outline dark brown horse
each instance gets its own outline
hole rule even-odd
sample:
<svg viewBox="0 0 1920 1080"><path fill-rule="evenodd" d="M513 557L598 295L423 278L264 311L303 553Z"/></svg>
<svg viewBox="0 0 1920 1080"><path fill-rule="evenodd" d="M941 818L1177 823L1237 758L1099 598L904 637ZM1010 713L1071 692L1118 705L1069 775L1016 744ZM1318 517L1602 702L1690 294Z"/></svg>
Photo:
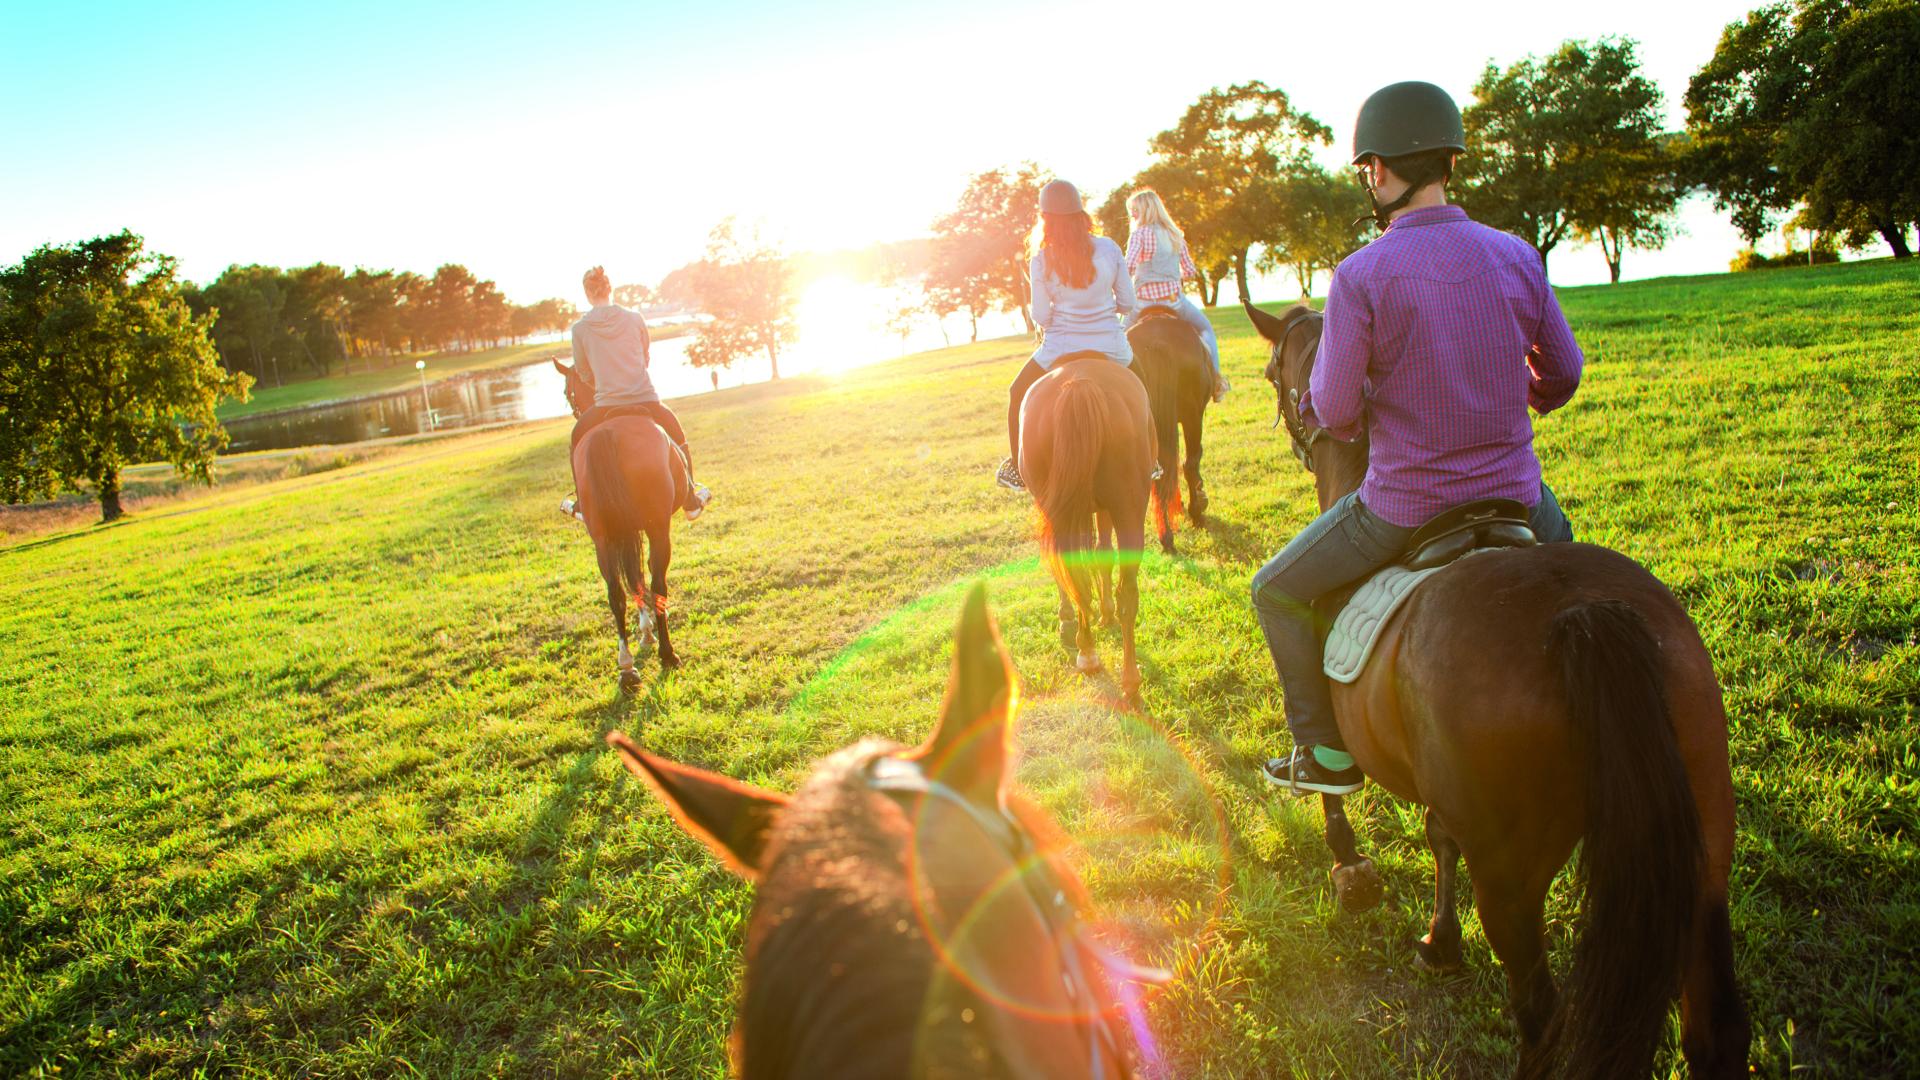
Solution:
<svg viewBox="0 0 1920 1080"><path fill-rule="evenodd" d="M1162 474L1153 487L1155 528L1164 553L1174 554L1173 523L1182 510L1180 478L1184 472L1188 490L1184 510L1196 526L1204 527L1208 502L1200 472L1204 413L1212 397L1213 373L1209 356L1198 334L1169 307L1149 305L1139 322L1127 333L1135 358L1132 367L1147 389L1157 437L1157 455ZM1181 460L1180 438L1184 432L1185 460Z"/></svg>
<svg viewBox="0 0 1920 1080"><path fill-rule="evenodd" d="M1750 1030L1734 977L1727 894L1735 828L1725 714L1710 657L1684 608L1660 582L1631 559L1595 545L1560 543L1479 553L1428 577L1386 625L1360 680L1332 686L1337 719L1348 749L1367 775L1396 796L1427 805L1426 834L1436 860L1436 912L1417 953L1428 966L1447 970L1461 963L1461 929L1454 910L1457 859L1465 856L1487 941L1505 966L1522 1045L1519 1076L1588 1078L1647 1077L1675 996L1680 997L1683 1050L1694 1076L1721 1078L1745 1076ZM1321 318L1302 304L1274 317L1248 305L1248 315L1272 348L1267 373L1298 456L1313 472L1322 509L1359 486L1367 467L1367 444L1340 442L1302 424L1297 405L1317 351ZM1542 907L1549 886L1579 844L1583 927L1563 994L1549 974ZM1328 839L1338 861L1334 879L1343 903L1369 905L1379 899L1378 879L1358 853L1339 798L1327 797Z"/></svg>
<svg viewBox="0 0 1920 1080"><path fill-rule="evenodd" d="M1141 681L1135 651L1139 561L1144 545L1146 512L1155 454L1154 425L1145 387L1131 371L1096 352L1065 356L1031 387L1022 406L1019 470L1043 517L1041 546L1060 590L1060 632L1063 646L1077 650L1076 667L1087 674L1100 669L1093 633L1093 570L1098 570L1100 608L1110 624L1116 607L1123 640L1122 693L1136 695ZM1116 561L1120 578L1117 594L1111 582ZM1110 544L1117 539L1117 556Z"/></svg>
<svg viewBox="0 0 1920 1080"><path fill-rule="evenodd" d="M1014 681L980 586L966 598L954 649L951 680L935 733L916 751L871 738L825 759L792 798L649 755L617 731L607 741L672 810L681 825L759 887L745 942L745 977L731 1051L736 1072L746 1078L1047 1078L1103 1080L1132 1076L1130 1024L1139 1022L1138 1008L1118 1009L1107 979L1129 971L1089 939L1078 920L1085 891L1058 857L1059 836L1045 817L1009 791Z"/></svg>
<svg viewBox="0 0 1920 1080"><path fill-rule="evenodd" d="M664 669L678 667L679 660L671 645L667 622L667 572L671 559L671 520L685 500L689 484L685 463L666 434L649 418L637 415L616 415L593 426L572 449L571 463L581 511L594 544L619 642L617 657L621 686L630 690L638 685L627 622L628 597L634 602L637 647L644 651L650 635L657 636L659 661ZM554 365L566 378L566 397L577 418L592 399L592 388L575 369L556 359ZM641 539L645 537L650 582L641 575Z"/></svg>

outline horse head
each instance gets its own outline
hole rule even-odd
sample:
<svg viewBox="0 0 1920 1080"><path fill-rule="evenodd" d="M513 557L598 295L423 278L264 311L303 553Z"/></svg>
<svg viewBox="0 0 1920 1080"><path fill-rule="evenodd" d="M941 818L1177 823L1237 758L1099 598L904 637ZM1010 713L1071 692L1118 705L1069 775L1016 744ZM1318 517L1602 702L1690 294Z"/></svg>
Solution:
<svg viewBox="0 0 1920 1080"><path fill-rule="evenodd" d="M1276 427L1286 426L1295 456L1314 477L1322 509L1359 486L1366 473L1367 443L1363 437L1348 443L1329 438L1326 429L1304 423L1299 410L1301 401L1305 397L1318 351L1323 321L1321 314L1302 301L1275 317L1247 302L1242 305L1259 334L1269 345L1269 358L1262 375L1276 392Z"/></svg>
<svg viewBox="0 0 1920 1080"><path fill-rule="evenodd" d="M552 357L551 362L554 367L564 378L564 392L573 415L577 417L592 403L593 385L580 372L577 366L570 366L557 357Z"/></svg>
<svg viewBox="0 0 1920 1080"><path fill-rule="evenodd" d="M967 1076L1129 1077L1131 1037L1106 983L1107 971L1120 971L1081 930L1084 889L1060 859L1058 830L1010 791L1011 727L1017 696L1013 672L986 605L984 587L967 596L955 642L950 682L936 730L917 750L869 739L826 758L791 798L650 755L617 731L607 741L669 807L680 824L759 888L746 936L745 977L733 1044L735 1070L744 1078L778 1074L923 1076L968 1061Z"/></svg>

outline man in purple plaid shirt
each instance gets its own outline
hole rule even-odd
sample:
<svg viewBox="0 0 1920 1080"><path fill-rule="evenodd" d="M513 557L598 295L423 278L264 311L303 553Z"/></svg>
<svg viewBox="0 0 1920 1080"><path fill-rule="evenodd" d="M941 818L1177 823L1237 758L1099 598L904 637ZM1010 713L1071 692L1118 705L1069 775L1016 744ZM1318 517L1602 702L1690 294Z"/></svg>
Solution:
<svg viewBox="0 0 1920 1080"><path fill-rule="evenodd" d="M1542 542L1572 540L1571 526L1541 477L1528 408L1544 414L1566 403L1577 388L1583 359L1548 284L1538 251L1516 236L1475 223L1444 197L1454 158L1465 149L1460 112L1445 91L1428 83L1399 83L1376 92L1363 106L1355 131L1352 163L1362 167L1384 233L1341 263L1330 287L1318 356L1299 410L1303 422L1349 442L1363 433L1369 437L1369 471L1359 490L1337 501L1254 575L1254 608L1284 690L1286 717L1295 744L1291 756L1268 761L1266 778L1293 793L1349 794L1363 783L1335 720L1311 602L1399 560L1417 527L1450 508L1489 497L1511 499L1531 507L1531 527Z"/></svg>

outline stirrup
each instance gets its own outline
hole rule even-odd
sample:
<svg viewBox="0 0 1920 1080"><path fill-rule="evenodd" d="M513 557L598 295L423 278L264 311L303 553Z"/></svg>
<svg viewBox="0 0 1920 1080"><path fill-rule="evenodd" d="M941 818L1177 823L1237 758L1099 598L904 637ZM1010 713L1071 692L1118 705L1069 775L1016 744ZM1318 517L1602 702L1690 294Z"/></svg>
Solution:
<svg viewBox="0 0 1920 1080"><path fill-rule="evenodd" d="M696 520L701 516L713 497L711 491L704 484L694 483L693 488L693 493L699 501L699 505L691 508L683 508L684 519L689 522Z"/></svg>
<svg viewBox="0 0 1920 1080"><path fill-rule="evenodd" d="M560 508L562 513L580 522L585 523L584 515L578 510L578 500L576 496L569 496L561 501Z"/></svg>

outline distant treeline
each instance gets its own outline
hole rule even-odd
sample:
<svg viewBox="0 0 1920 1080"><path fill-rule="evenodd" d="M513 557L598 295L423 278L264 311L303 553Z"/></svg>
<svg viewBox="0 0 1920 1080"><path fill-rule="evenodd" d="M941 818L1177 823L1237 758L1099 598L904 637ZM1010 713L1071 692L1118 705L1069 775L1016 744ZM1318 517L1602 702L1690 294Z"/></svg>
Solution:
<svg viewBox="0 0 1920 1080"><path fill-rule="evenodd" d="M522 340L536 333L565 330L577 314L572 303L554 298L523 306L510 303L491 280L481 280L461 264L442 265L429 277L405 271L355 269L351 272L323 263L288 270L262 265L231 266L208 286L185 286L186 300L195 314L217 313L211 335L226 370L250 372L262 384L278 384L286 375L302 371L322 376L359 359L374 367L377 360L411 352L479 349Z"/></svg>

